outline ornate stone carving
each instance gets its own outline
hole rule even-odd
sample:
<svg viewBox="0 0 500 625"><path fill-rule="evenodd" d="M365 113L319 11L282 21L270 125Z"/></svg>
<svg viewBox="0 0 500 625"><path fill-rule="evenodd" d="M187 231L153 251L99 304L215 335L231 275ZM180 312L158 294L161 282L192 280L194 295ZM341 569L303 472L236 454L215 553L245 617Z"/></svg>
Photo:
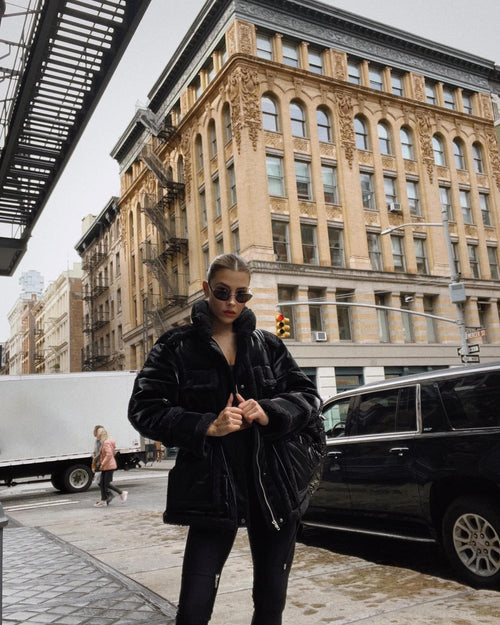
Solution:
<svg viewBox="0 0 500 625"><path fill-rule="evenodd" d="M278 149L283 149L283 134L268 131L264 131L264 140L266 145Z"/></svg>
<svg viewBox="0 0 500 625"><path fill-rule="evenodd" d="M432 135L430 122L427 114L422 111L418 111L416 114L418 133L423 160L430 182L433 183L434 171L434 156L432 142Z"/></svg>
<svg viewBox="0 0 500 625"><path fill-rule="evenodd" d="M248 54L254 54L253 33L253 26L245 22L238 22L238 28L239 50L241 53Z"/></svg>
<svg viewBox="0 0 500 625"><path fill-rule="evenodd" d="M331 143L320 142L319 145L320 152L321 156L324 156L329 157L335 159L337 158L336 149L335 145Z"/></svg>
<svg viewBox="0 0 500 625"><path fill-rule="evenodd" d="M366 165L373 166L373 153L368 151L364 151L360 150L359 152L358 150L358 159L360 163Z"/></svg>
<svg viewBox="0 0 500 625"><path fill-rule="evenodd" d="M347 80L347 69L345 59L345 54L341 52L336 51L332 51L333 55L333 73L334 77L338 80Z"/></svg>
<svg viewBox="0 0 500 625"><path fill-rule="evenodd" d="M229 27L226 33L227 51L229 57L237 52L236 41L236 23L233 22Z"/></svg>
<svg viewBox="0 0 500 625"><path fill-rule="evenodd" d="M303 90L304 81L295 77L294 76L293 81L295 92L295 96L300 98Z"/></svg>
<svg viewBox="0 0 500 625"><path fill-rule="evenodd" d="M443 166L438 166L437 169L437 175L439 179L450 179L450 173L448 168Z"/></svg>
<svg viewBox="0 0 500 625"><path fill-rule="evenodd" d="M299 138L295 138L293 139L294 149L297 151L305 153L310 153L310 142L306 139Z"/></svg>
<svg viewBox="0 0 500 625"><path fill-rule="evenodd" d="M330 205L326 205L326 215L327 219L332 221L343 222L343 216L342 209L339 207Z"/></svg>
<svg viewBox="0 0 500 625"><path fill-rule="evenodd" d="M380 226L380 217L378 212L376 211L371 211L365 210L364 212L365 220L365 224L369 226Z"/></svg>
<svg viewBox="0 0 500 625"><path fill-rule="evenodd" d="M262 124L258 84L258 72L249 66L241 65L242 66L236 67L229 78L228 94L231 105L231 111L233 135L239 152L241 148L241 131L247 127L250 140L255 151L257 147L258 135L262 128Z"/></svg>
<svg viewBox="0 0 500 625"><path fill-rule="evenodd" d="M384 169L395 170L396 170L396 162L394 157L388 156L382 156L382 164Z"/></svg>
<svg viewBox="0 0 500 625"><path fill-rule="evenodd" d="M181 135L180 150L183 156L184 162L184 173L185 195L187 201L191 198L192 178L192 170L191 145L192 133L191 129L189 129Z"/></svg>
<svg viewBox="0 0 500 625"><path fill-rule="evenodd" d="M414 87L414 93L415 99L422 102L426 102L425 84L425 80L423 75L417 74L412 74Z"/></svg>
<svg viewBox="0 0 500 625"><path fill-rule="evenodd" d="M270 207L272 212L283 213L288 213L287 206L287 201L284 199L275 197L271 197L270 200Z"/></svg>
<svg viewBox="0 0 500 625"><path fill-rule="evenodd" d="M406 171L410 173L416 173L417 169L417 163L414 161L405 159L404 163L405 167L405 171Z"/></svg>
<svg viewBox="0 0 500 625"><path fill-rule="evenodd" d="M353 111L353 106L351 97L349 93L344 91L340 91L335 94L339 118L340 130L340 143L345 154L345 156L350 168L352 169L354 156L355 145L354 134Z"/></svg>
<svg viewBox="0 0 500 625"><path fill-rule="evenodd" d="M500 155L498 150L498 146L495 135L491 130L487 134L487 143L490 159L492 170L492 174L495 181L498 189L500 190Z"/></svg>
<svg viewBox="0 0 500 625"><path fill-rule="evenodd" d="M482 107L483 115L486 119L493 120L494 118L492 106L491 97L487 94L480 94Z"/></svg>
<svg viewBox="0 0 500 625"><path fill-rule="evenodd" d="M301 215L301 216L308 217L316 217L317 215L316 204L317 203L300 201L299 204L299 211Z"/></svg>
<svg viewBox="0 0 500 625"><path fill-rule="evenodd" d="M468 171L457 171L457 176L459 184L470 184L470 179Z"/></svg>

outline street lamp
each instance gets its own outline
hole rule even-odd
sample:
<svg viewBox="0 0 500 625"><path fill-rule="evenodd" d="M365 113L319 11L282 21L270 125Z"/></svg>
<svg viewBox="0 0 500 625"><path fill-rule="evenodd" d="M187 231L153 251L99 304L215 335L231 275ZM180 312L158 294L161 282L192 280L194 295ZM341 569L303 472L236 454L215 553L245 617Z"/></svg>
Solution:
<svg viewBox="0 0 500 625"><path fill-rule="evenodd" d="M456 323L459 329L461 344L460 354L463 361L467 362L466 358L469 354L465 324L464 305L466 301L465 286L455 268L455 264L449 228L449 224L447 210L446 206L442 206L441 212L442 216L442 222L410 222L391 227L381 232L381 236L408 226L436 226L443 227L444 231L450 271L451 282L449 285L450 301L455 304L457 318Z"/></svg>

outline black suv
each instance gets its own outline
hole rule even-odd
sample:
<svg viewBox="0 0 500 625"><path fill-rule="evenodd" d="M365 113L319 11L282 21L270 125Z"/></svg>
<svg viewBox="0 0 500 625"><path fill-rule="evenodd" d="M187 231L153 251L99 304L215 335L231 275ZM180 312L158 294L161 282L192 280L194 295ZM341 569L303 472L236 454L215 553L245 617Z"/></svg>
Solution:
<svg viewBox="0 0 500 625"><path fill-rule="evenodd" d="M326 402L324 409L327 449L320 485L312 497L310 506L304 518L305 525L409 538L416 540L438 540L457 574L464 581L476 587L488 588L500 585L500 364L454 368L377 382L341 393Z"/></svg>

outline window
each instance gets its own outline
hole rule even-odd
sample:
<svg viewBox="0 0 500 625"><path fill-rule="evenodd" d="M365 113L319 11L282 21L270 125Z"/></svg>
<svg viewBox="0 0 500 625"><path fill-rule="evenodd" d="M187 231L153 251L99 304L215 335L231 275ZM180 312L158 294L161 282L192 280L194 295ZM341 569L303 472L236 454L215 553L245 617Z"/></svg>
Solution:
<svg viewBox="0 0 500 625"><path fill-rule="evenodd" d="M284 186L283 163L281 157L268 155L266 157L266 164L269 195L284 197Z"/></svg>
<svg viewBox="0 0 500 625"><path fill-rule="evenodd" d="M369 210L376 210L376 206L374 189L373 184L373 174L369 173L361 172L360 175L361 186L363 207Z"/></svg>
<svg viewBox="0 0 500 625"><path fill-rule="evenodd" d="M381 342L386 343L390 342L390 328L388 310L384 308L377 308L377 317L379 334L379 338ZM384 293L375 293L375 306L389 306L389 295Z"/></svg>
<svg viewBox="0 0 500 625"><path fill-rule="evenodd" d="M492 280L499 280L500 276L498 264L498 252L497 247L492 246L488 246L487 249L488 258L490 270L490 275Z"/></svg>
<svg viewBox="0 0 500 625"><path fill-rule="evenodd" d="M339 228L333 227L328 227L328 232L330 253L331 265L335 267L345 267L345 257L343 239L343 230Z"/></svg>
<svg viewBox="0 0 500 625"><path fill-rule="evenodd" d="M479 201L482 217L483 225L488 226L492 226L491 212L489 206L489 197L487 193L479 193Z"/></svg>
<svg viewBox="0 0 500 625"><path fill-rule="evenodd" d="M416 431L417 427L415 406L416 398L416 386L410 386L399 389L372 392L364 394L360 397L359 404L356 410L356 418L350 420L346 423L351 428L344 433L348 436L361 436L410 431Z"/></svg>
<svg viewBox="0 0 500 625"><path fill-rule="evenodd" d="M362 83L361 76L361 66L359 61L350 59L348 62L348 82L359 85Z"/></svg>
<svg viewBox="0 0 500 625"><path fill-rule="evenodd" d="M233 162L227 166L228 178L229 183L230 199L230 206L234 205L237 201L236 186L235 171Z"/></svg>
<svg viewBox="0 0 500 625"><path fill-rule="evenodd" d="M391 73L391 85L393 94L399 96L405 96L404 89L404 80L403 75L393 71Z"/></svg>
<svg viewBox="0 0 500 625"><path fill-rule="evenodd" d="M299 200L312 200L312 188L311 181L310 164L307 162L295 160L296 189Z"/></svg>
<svg viewBox="0 0 500 625"><path fill-rule="evenodd" d="M223 118L225 135L225 139L226 143L232 140L232 130L231 115L230 104L226 103L223 108Z"/></svg>
<svg viewBox="0 0 500 625"><path fill-rule="evenodd" d="M337 181L336 169L334 166L326 165L322 165L321 169L322 173L323 186L324 198L325 203L334 204L338 204Z"/></svg>
<svg viewBox="0 0 500 625"><path fill-rule="evenodd" d="M392 149L391 135L390 130L386 123L380 122L377 126L379 142L380 152L384 155L392 155L393 152Z"/></svg>
<svg viewBox="0 0 500 625"><path fill-rule="evenodd" d="M272 225L273 247L276 261L281 262L290 262L289 234L288 223L284 222L285 221L272 220Z"/></svg>
<svg viewBox="0 0 500 625"><path fill-rule="evenodd" d="M278 302L295 301L296 299L296 288L292 286L282 286L278 285ZM295 329L294 306L287 306L285 305L280 307L282 314L290 320L290 338L295 338Z"/></svg>
<svg viewBox="0 0 500 625"><path fill-rule="evenodd" d="M209 121L209 128L208 126L209 131L210 149L210 154L212 158L216 156L217 154L217 146L216 129L214 120Z"/></svg>
<svg viewBox="0 0 500 625"><path fill-rule="evenodd" d="M405 272L406 270L404 250L404 242L403 237L392 235L391 238L392 250L393 256L394 270L398 272Z"/></svg>
<svg viewBox="0 0 500 625"><path fill-rule="evenodd" d="M290 115L292 135L296 137L300 137L304 138L307 136L306 119L305 112L303 107L300 103L291 101L290 106Z"/></svg>
<svg viewBox="0 0 500 625"><path fill-rule="evenodd" d="M473 114L473 103L472 94L469 92L463 91L462 94L462 101L463 111L468 114Z"/></svg>
<svg viewBox="0 0 500 625"><path fill-rule="evenodd" d="M369 85L371 88L379 91L383 91L383 76L382 69L378 67L374 66L370 66L369 71Z"/></svg>
<svg viewBox="0 0 500 625"><path fill-rule="evenodd" d="M301 224L301 234L302 244L303 260L304 264L318 264L317 242L316 235L316 227L312 225Z"/></svg>
<svg viewBox="0 0 500 625"><path fill-rule="evenodd" d="M414 245L416 261L417 271L418 275L429 274L428 267L426 248L426 241L421 238L414 238Z"/></svg>
<svg viewBox="0 0 500 625"><path fill-rule="evenodd" d="M269 60L273 60L273 42L271 36L263 33L257 33L257 57Z"/></svg>
<svg viewBox="0 0 500 625"><path fill-rule="evenodd" d="M337 305L335 308L337 309L337 318L339 333L339 339L342 341L352 341L351 316L350 306ZM346 291L341 290L337 290L336 297L336 302L351 302L355 291L350 290Z"/></svg>
<svg viewBox="0 0 500 625"><path fill-rule="evenodd" d="M436 320L432 317L425 317L426 322L427 338L428 343L437 343ZM423 310L426 315L435 315L435 303L436 297L431 295L424 295L423 300Z"/></svg>
<svg viewBox="0 0 500 625"><path fill-rule="evenodd" d="M317 49L310 48L308 52L309 62L309 71L318 74L323 74L323 69L322 52Z"/></svg>
<svg viewBox="0 0 500 625"><path fill-rule="evenodd" d="M415 342L412 315L408 313L404 312L401 313L404 338L405 343L411 343ZM402 294L400 297L400 308L404 310L411 310L411 304L413 301L413 296L409 295Z"/></svg>
<svg viewBox="0 0 500 625"><path fill-rule="evenodd" d="M478 255L478 249L476 244L467 244L468 255L471 272L471 277L474 278L479 279L481 278L479 262Z"/></svg>
<svg viewBox="0 0 500 625"><path fill-rule="evenodd" d="M443 89L443 101L445 108L452 110L456 110L456 103L454 89L444 86Z"/></svg>
<svg viewBox="0 0 500 625"><path fill-rule="evenodd" d="M473 224L472 210L471 206L470 197L470 191L466 190L460 190L459 193L463 220L465 224Z"/></svg>
<svg viewBox="0 0 500 625"><path fill-rule="evenodd" d="M327 111L323 108L318 108L316 112L316 116L318 137L319 141L328 143L332 142L332 131L330 117Z"/></svg>
<svg viewBox="0 0 500 625"><path fill-rule="evenodd" d="M217 255L222 255L224 252L223 238L222 235L218 237L216 241Z"/></svg>
<svg viewBox="0 0 500 625"><path fill-rule="evenodd" d="M454 218L452 206L450 196L450 188L441 186L439 188L441 208L442 211L446 211L447 217L449 221L453 222Z"/></svg>
<svg viewBox="0 0 500 625"><path fill-rule="evenodd" d="M444 144L442 138L438 135L434 135L432 141L433 145L434 159L435 164L439 166L446 166L446 160L444 148Z"/></svg>
<svg viewBox="0 0 500 625"><path fill-rule="evenodd" d="M421 216L421 211L419 197L419 185L418 181L408 180L406 182L408 202L409 204L410 214L413 216Z"/></svg>
<svg viewBox="0 0 500 625"><path fill-rule="evenodd" d="M455 276L461 274L460 252L459 246L457 241L456 243L455 241L451 243L452 247L453 259Z"/></svg>
<svg viewBox="0 0 500 625"><path fill-rule="evenodd" d="M263 96L261 101L263 120L263 128L268 131L275 132L279 132L279 118L277 105L274 99L269 96Z"/></svg>
<svg viewBox="0 0 500 625"><path fill-rule="evenodd" d="M207 218L206 201L205 190L200 188L199 192L200 206L200 210L202 227L205 228L207 225Z"/></svg>
<svg viewBox="0 0 500 625"><path fill-rule="evenodd" d="M397 202L397 198L396 179L390 176L384 176L383 181L384 179L385 200L388 207Z"/></svg>
<svg viewBox="0 0 500 625"><path fill-rule="evenodd" d="M476 142L472 146L472 151L474 164L474 168L475 172L481 174L485 172L483 158L483 153L481 145Z"/></svg>
<svg viewBox="0 0 500 625"><path fill-rule="evenodd" d="M369 138L367 130L367 125L365 121L362 117L357 116L354 120L355 136L355 140L357 149L362 150L369 150Z"/></svg>
<svg viewBox="0 0 500 625"><path fill-rule="evenodd" d="M220 185L218 176L212 180L213 186L213 192L215 208L215 216L220 218L221 214L221 206Z"/></svg>
<svg viewBox="0 0 500 625"><path fill-rule="evenodd" d="M196 147L196 153L198 170L201 171L203 168L203 152L201 136L198 135L196 139L195 145Z"/></svg>
<svg viewBox="0 0 500 625"><path fill-rule="evenodd" d="M293 67L299 67L299 49L297 44L289 40L284 40L282 45L283 57L283 64Z"/></svg>
<svg viewBox="0 0 500 625"><path fill-rule="evenodd" d="M453 148L455 164L456 169L462 170L466 170L464 151L463 144L460 140L456 139L453 142Z"/></svg>
<svg viewBox="0 0 500 625"><path fill-rule="evenodd" d="M429 82L431 81L426 81L425 89L426 95L426 100L428 104L436 105L437 101L436 92L436 88L435 83Z"/></svg>
<svg viewBox="0 0 500 625"><path fill-rule="evenodd" d="M372 269L376 271L383 271L383 263L380 242L380 236L378 233L368 232L367 234L368 248Z"/></svg>
<svg viewBox="0 0 500 625"><path fill-rule="evenodd" d="M402 153L403 158L409 160L414 160L414 151L413 138L412 131L408 128L402 127L400 131L400 138Z"/></svg>
<svg viewBox="0 0 500 625"><path fill-rule="evenodd" d="M239 255L241 250L240 243L239 232L239 228L235 227L232 231L233 246L234 252L235 254Z"/></svg>
<svg viewBox="0 0 500 625"><path fill-rule="evenodd" d="M322 308L321 304L309 304L309 313L310 327L312 332L324 331ZM325 298L325 290L317 288L308 288L308 300L319 300Z"/></svg>

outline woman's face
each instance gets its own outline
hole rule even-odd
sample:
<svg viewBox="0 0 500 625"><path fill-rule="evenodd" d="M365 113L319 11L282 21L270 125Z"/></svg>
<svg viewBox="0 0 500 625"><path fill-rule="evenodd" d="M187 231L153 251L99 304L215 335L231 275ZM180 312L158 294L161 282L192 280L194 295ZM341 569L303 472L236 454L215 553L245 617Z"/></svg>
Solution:
<svg viewBox="0 0 500 625"><path fill-rule="evenodd" d="M209 308L214 318L214 330L217 325L226 326L232 324L239 316L246 304L238 302L235 297L236 293L247 293L249 288L250 276L245 272L226 269L220 269L214 275L209 284L204 281L203 286L208 301ZM230 293L230 297L225 301L218 299L214 294L214 290L217 294L220 289Z"/></svg>

